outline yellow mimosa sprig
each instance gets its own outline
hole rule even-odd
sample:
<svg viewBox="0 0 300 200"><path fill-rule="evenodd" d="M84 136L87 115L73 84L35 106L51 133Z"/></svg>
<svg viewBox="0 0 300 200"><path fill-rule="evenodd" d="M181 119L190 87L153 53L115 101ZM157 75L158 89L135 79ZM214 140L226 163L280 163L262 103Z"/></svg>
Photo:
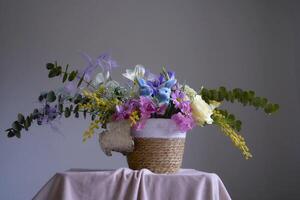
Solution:
<svg viewBox="0 0 300 200"><path fill-rule="evenodd" d="M89 101L85 103L79 103L79 108L95 114L96 118L96 119L91 122L89 128L84 132L83 137L83 141L86 141L86 139L91 138L94 134L95 129L99 129L99 128L107 123L112 115L115 111L116 105L120 104L119 103L119 100L115 98L110 99L101 97L105 92L105 88L100 88L94 92L89 91L85 90L84 89L83 94Z"/></svg>
<svg viewBox="0 0 300 200"><path fill-rule="evenodd" d="M246 159L248 159L252 157L252 154L251 154L249 149L246 144L245 139L234 130L227 122L225 116L222 115L220 111L216 110L214 110L213 114L214 120L214 124L218 126L224 134L230 138L233 143L241 152L245 158Z"/></svg>

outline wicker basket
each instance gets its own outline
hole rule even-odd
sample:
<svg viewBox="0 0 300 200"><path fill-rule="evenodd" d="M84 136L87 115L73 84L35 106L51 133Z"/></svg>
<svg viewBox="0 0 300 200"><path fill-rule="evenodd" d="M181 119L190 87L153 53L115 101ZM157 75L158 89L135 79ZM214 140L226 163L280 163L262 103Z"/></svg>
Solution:
<svg viewBox="0 0 300 200"><path fill-rule="evenodd" d="M146 124L144 129L140 132L133 132L135 146L134 147L134 151L127 155L127 161L130 169L139 170L145 168L155 173L174 173L178 171L181 167L184 150L185 140L185 133L181 133L173 128L177 126L171 120L165 119L149 119ZM178 137L179 134L184 135L184 137ZM141 137L146 135L147 136L151 135L151 137Z"/></svg>
<svg viewBox="0 0 300 200"><path fill-rule="evenodd" d="M148 169L155 173L174 173L178 171L181 167L184 150L185 139L180 138L172 139L150 138L135 138L134 140L135 144L135 148L133 152L129 153L127 156L127 160L128 164L131 169L138 170L144 168Z"/></svg>

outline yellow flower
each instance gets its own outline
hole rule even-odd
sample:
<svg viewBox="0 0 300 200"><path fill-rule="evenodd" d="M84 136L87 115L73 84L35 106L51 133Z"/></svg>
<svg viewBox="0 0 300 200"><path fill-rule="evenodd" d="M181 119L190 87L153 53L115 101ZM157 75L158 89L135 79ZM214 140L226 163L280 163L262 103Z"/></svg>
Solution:
<svg viewBox="0 0 300 200"><path fill-rule="evenodd" d="M129 118L131 122L131 126L135 125L139 119L139 115L138 111L133 111L130 116Z"/></svg>
<svg viewBox="0 0 300 200"><path fill-rule="evenodd" d="M246 144L245 140L242 136L235 132L235 131L227 122L225 118L219 111L215 110L214 113L215 123L221 130L225 135L229 137L234 145L240 150L246 160L252 157L252 155L249 149Z"/></svg>
<svg viewBox="0 0 300 200"><path fill-rule="evenodd" d="M94 134L94 129L99 129L99 126L100 120L95 120L91 122L89 126L88 130L85 131L83 135L83 142L84 142L89 138L91 138Z"/></svg>

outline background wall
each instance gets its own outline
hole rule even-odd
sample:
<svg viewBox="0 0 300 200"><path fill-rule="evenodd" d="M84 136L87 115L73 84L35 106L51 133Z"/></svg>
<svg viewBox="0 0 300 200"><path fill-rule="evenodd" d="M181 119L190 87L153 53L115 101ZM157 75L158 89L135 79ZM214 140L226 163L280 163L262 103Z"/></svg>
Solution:
<svg viewBox="0 0 300 200"><path fill-rule="evenodd" d="M55 60L82 68L86 64L77 52L84 51L94 57L104 51L111 50L115 59L123 66L123 70L136 64L143 64L157 72L164 63L176 71L180 81L187 81L193 88L199 88L203 85L210 88L222 85L232 88L237 86L246 89L251 89L281 105L281 111L270 118L260 111L256 112L251 108L243 108L239 105L224 104L244 122L243 133L255 157L248 161L244 160L237 149L232 146L230 140L224 136L214 127L197 128L188 134L183 167L217 173L222 179L233 199L296 199L300 194L299 189L300 181L299 130L300 94L299 85L300 43L299 39L300 27L299 3L295 1L233 1L198 1L109 1L92 0L86 1L32 1L0 0L0 7L0 97L0 133L10 126L10 122L14 120L18 112L29 113L36 104L36 99L40 91L59 86L59 80L47 80L46 62ZM116 154L111 157L106 157L99 148L96 138L82 144L82 133L88 125L87 121L71 120L62 119L60 126L61 134L55 133L48 127L34 127L20 139L9 139L2 133L0 137L0 199L30 199L56 172L74 168L110 169L128 166L123 156Z"/></svg>

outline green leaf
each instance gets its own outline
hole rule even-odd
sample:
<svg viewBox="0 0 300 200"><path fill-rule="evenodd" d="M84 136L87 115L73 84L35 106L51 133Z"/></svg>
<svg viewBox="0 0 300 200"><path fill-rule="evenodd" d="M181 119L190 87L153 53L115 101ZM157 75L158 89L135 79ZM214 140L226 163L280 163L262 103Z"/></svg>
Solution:
<svg viewBox="0 0 300 200"><path fill-rule="evenodd" d="M56 96L54 91L50 91L47 95L47 101L50 102L50 103L55 101L56 100Z"/></svg>
<svg viewBox="0 0 300 200"><path fill-rule="evenodd" d="M264 111L268 114L272 113L273 106L270 102L269 105L268 103L264 109Z"/></svg>
<svg viewBox="0 0 300 200"><path fill-rule="evenodd" d="M15 131L15 135L17 138L21 138L21 134L20 131Z"/></svg>
<svg viewBox="0 0 300 200"><path fill-rule="evenodd" d="M64 73L63 80L62 81L63 83L67 80L68 76L68 74L66 73Z"/></svg>
<svg viewBox="0 0 300 200"><path fill-rule="evenodd" d="M56 72L55 68L54 68L50 70L48 76L50 78L52 78L58 75L55 74L57 74L57 70Z"/></svg>
<svg viewBox="0 0 300 200"><path fill-rule="evenodd" d="M76 113L78 113L79 109L79 105L76 105L73 112Z"/></svg>
<svg viewBox="0 0 300 200"><path fill-rule="evenodd" d="M50 70L54 68L54 64L52 63L47 63L46 66L47 69Z"/></svg>
<svg viewBox="0 0 300 200"><path fill-rule="evenodd" d="M67 64L64 74L62 83L63 82L64 83L66 81L68 77L68 73L67 73L69 65Z"/></svg>
<svg viewBox="0 0 300 200"><path fill-rule="evenodd" d="M67 106L65 109L64 115L66 118L70 117L71 113L69 108Z"/></svg>
<svg viewBox="0 0 300 200"><path fill-rule="evenodd" d="M274 112L278 111L280 107L279 104L273 104L274 106L273 112Z"/></svg>
<svg viewBox="0 0 300 200"><path fill-rule="evenodd" d="M79 71L72 71L69 76L68 79L69 81L73 81L75 78L78 72Z"/></svg>
<svg viewBox="0 0 300 200"><path fill-rule="evenodd" d="M15 132L12 130L7 133L7 137L9 137L10 138L15 136Z"/></svg>
<svg viewBox="0 0 300 200"><path fill-rule="evenodd" d="M64 112L63 111L63 104L59 104L58 107L60 113Z"/></svg>
<svg viewBox="0 0 300 200"><path fill-rule="evenodd" d="M77 104L81 102L82 100L82 96L80 94L76 94L76 96L74 98L74 103Z"/></svg>
<svg viewBox="0 0 300 200"><path fill-rule="evenodd" d="M39 113L38 109L34 109L33 114L32 112L32 117L33 119L37 119L39 115Z"/></svg>
<svg viewBox="0 0 300 200"><path fill-rule="evenodd" d="M14 121L12 124L12 128L17 131L20 131L22 129L22 125L17 121Z"/></svg>
<svg viewBox="0 0 300 200"><path fill-rule="evenodd" d="M79 88L81 84L84 79L85 73L84 73L80 79L77 85L77 88Z"/></svg>
<svg viewBox="0 0 300 200"><path fill-rule="evenodd" d="M73 105L70 105L69 109L71 113L73 110Z"/></svg>
<svg viewBox="0 0 300 200"><path fill-rule="evenodd" d="M242 123L240 120L237 120L235 126L235 128L238 132L241 131L241 127Z"/></svg>
<svg viewBox="0 0 300 200"><path fill-rule="evenodd" d="M25 122L27 127L30 127L31 125L32 119L31 121L30 117L26 117L26 121Z"/></svg>
<svg viewBox="0 0 300 200"><path fill-rule="evenodd" d="M61 66L57 66L56 69L56 75L59 76L62 72L62 67Z"/></svg>
<svg viewBox="0 0 300 200"><path fill-rule="evenodd" d="M41 94L38 98L39 102L42 102L44 98L43 94L42 96Z"/></svg>
<svg viewBox="0 0 300 200"><path fill-rule="evenodd" d="M31 125L31 121L30 121L29 117L27 117L24 123L24 127L27 132L28 130Z"/></svg>
<svg viewBox="0 0 300 200"><path fill-rule="evenodd" d="M27 132L28 131L29 125L27 121L28 120L25 120L24 124L24 128Z"/></svg>
<svg viewBox="0 0 300 200"><path fill-rule="evenodd" d="M20 113L18 115L18 122L22 124L26 121L25 120L24 116Z"/></svg>

